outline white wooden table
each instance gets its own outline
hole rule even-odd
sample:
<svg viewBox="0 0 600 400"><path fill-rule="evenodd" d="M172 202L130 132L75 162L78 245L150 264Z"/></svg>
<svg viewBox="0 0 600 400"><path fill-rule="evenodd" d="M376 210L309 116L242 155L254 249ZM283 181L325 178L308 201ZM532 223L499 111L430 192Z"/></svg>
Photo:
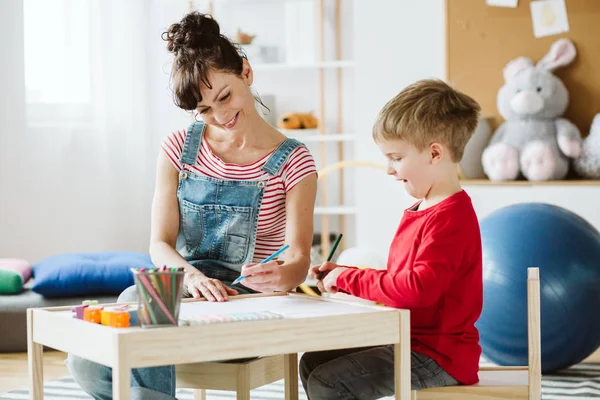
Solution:
<svg viewBox="0 0 600 400"><path fill-rule="evenodd" d="M72 318L69 307L28 309L28 343L30 399L43 399L43 345L113 368L113 399L118 400L129 400L130 384L130 370L134 368L193 363L304 352L391 344L395 344L396 383L395 399L406 400L411 399L410 364L410 311L348 302L294 293L274 295L253 295L232 297L229 302L220 303L192 300L182 302L181 315L257 311L270 311L284 314L283 319L144 329L139 327L125 328L112 328Z"/></svg>

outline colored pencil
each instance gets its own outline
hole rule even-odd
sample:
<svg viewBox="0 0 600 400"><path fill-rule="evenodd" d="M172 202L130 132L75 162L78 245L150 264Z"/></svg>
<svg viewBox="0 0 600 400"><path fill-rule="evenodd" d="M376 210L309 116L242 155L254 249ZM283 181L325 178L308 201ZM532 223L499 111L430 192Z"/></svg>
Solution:
<svg viewBox="0 0 600 400"><path fill-rule="evenodd" d="M326 261L329 262L333 257L343 235L343 234L340 233L336 239L331 249ZM322 280L324 274L324 270L319 273L318 280Z"/></svg>
<svg viewBox="0 0 600 400"><path fill-rule="evenodd" d="M172 276L166 266L163 266L159 274L159 278L161 282L161 286L164 291L164 300L168 307L173 314L174 304L171 300L171 284Z"/></svg>
<svg viewBox="0 0 600 400"><path fill-rule="evenodd" d="M161 277L158 269L150 269L148 275L154 287L158 294L161 299L165 299L165 290L163 286L161 281Z"/></svg>
<svg viewBox="0 0 600 400"><path fill-rule="evenodd" d="M272 260L278 256L283 252L289 248L289 244L286 244L281 248L271 255L263 260L260 264L264 264ZM247 277L243 275L239 277L231 284L234 285L240 282Z"/></svg>
<svg viewBox="0 0 600 400"><path fill-rule="evenodd" d="M151 324L156 324L157 322L156 315L155 315L153 310L152 309L148 298L148 294L144 287L145 287L144 284L140 282L142 286L141 290L139 290L140 297L141 297L144 304L144 309L150 320Z"/></svg>
<svg viewBox="0 0 600 400"><path fill-rule="evenodd" d="M177 291L178 285L177 285L179 277L177 273L176 274L177 270L176 268L171 268L171 291L172 303L175 307L175 305L177 301L177 297L180 295Z"/></svg>
<svg viewBox="0 0 600 400"><path fill-rule="evenodd" d="M151 297L153 297L156 302L165 315L169 320L172 324L177 324L177 322L171 314L162 300L152 285L150 281L147 276L142 274L138 276L148 291Z"/></svg>

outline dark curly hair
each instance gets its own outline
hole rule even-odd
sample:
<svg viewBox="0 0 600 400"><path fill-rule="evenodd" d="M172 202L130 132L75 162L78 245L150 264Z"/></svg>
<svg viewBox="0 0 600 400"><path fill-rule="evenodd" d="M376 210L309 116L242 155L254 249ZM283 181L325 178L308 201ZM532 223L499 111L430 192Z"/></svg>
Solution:
<svg viewBox="0 0 600 400"><path fill-rule="evenodd" d="M174 60L171 75L174 102L179 108L190 111L196 109L197 105L202 99L199 86L200 81L208 87L212 88L207 77L211 70L215 70L234 74L238 76L242 75L243 60L247 58L241 49L229 39L220 33L219 24L210 15L197 12L193 12L184 16L180 22L172 24L162 35L163 40L168 42L167 49L174 54Z"/></svg>

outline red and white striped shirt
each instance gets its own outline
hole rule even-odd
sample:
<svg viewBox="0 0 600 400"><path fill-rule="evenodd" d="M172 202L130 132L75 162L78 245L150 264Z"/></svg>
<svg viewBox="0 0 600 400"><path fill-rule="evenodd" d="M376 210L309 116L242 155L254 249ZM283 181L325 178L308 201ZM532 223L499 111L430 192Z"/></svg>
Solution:
<svg viewBox="0 0 600 400"><path fill-rule="evenodd" d="M317 172L314 160L310 152L303 146L297 147L290 155L276 176L272 176L261 169L272 154L271 152L253 163L242 165L226 163L213 153L206 140L203 139L195 165L183 165L180 159L187 132L184 130L173 133L165 138L161 147L178 171L184 170L198 175L219 179L234 180L253 180L266 179L267 183L259 213L255 250L253 256L254 262L259 262L278 250L285 242L286 213L285 204L286 193L305 177Z"/></svg>

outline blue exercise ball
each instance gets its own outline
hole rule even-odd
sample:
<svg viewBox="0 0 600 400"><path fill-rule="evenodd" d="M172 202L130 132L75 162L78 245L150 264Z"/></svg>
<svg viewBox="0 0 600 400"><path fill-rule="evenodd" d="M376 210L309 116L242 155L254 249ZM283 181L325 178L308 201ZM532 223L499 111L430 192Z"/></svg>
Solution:
<svg viewBox="0 0 600 400"><path fill-rule="evenodd" d="M539 203L525 203L508 206L495 211L480 221L483 251L483 270L484 300L482 314L477 324L480 333L482 350L485 358L499 365L528 365L527 289L527 267L538 267L540 271L541 315L541 344L542 372L549 372L568 367L584 360L600 346L600 233L589 223L575 213L554 205Z"/></svg>

